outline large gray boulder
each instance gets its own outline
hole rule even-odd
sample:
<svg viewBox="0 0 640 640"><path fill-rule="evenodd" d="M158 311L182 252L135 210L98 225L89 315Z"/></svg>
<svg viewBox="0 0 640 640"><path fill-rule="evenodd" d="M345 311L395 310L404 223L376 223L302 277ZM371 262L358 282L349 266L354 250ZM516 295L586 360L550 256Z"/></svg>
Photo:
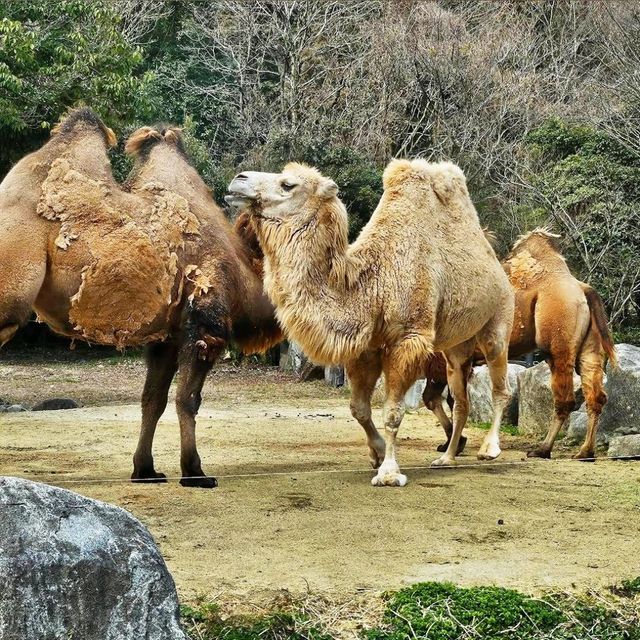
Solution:
<svg viewBox="0 0 640 640"><path fill-rule="evenodd" d="M17 478L0 477L0 639L5 640L56 640L69 638L87 640L187 640L180 627L177 596L173 580L149 532L138 520L122 509L62 489Z"/></svg>
<svg viewBox="0 0 640 640"><path fill-rule="evenodd" d="M318 365L312 362L305 354L297 343L292 341L281 345L280 369L287 373L290 373L298 377L301 381L320 380L324 379L324 367Z"/></svg>
<svg viewBox="0 0 640 640"><path fill-rule="evenodd" d="M476 423L484 423L493 421L492 385L487 365L475 367L468 384L470 404L469 421ZM524 366L510 363L508 367L508 380L512 395L503 416L503 424L518 425L518 376L526 370Z"/></svg>
<svg viewBox="0 0 640 640"><path fill-rule="evenodd" d="M640 433L640 347L627 344L620 344L615 346L618 359L618 367L612 368L610 362L607 366L607 381L604 388L609 396L601 416L599 429L607 440L616 435L627 435Z"/></svg>
<svg viewBox="0 0 640 640"><path fill-rule="evenodd" d="M622 344L615 346L618 357L618 368L612 368L610 364L607 365L605 389L609 397L601 415L597 437L597 442L601 445L609 443L613 437L640 434L640 348L632 345ZM587 426L586 406L584 404L578 411L571 414L567 434L569 443L581 442L585 437Z"/></svg>
<svg viewBox="0 0 640 640"><path fill-rule="evenodd" d="M519 391L518 418L518 427L522 433L539 437L546 435L554 415L553 395L551 389L551 373L549 367L546 363L541 363L523 371L518 377ZM579 375L574 375L573 383L577 407L584 401Z"/></svg>

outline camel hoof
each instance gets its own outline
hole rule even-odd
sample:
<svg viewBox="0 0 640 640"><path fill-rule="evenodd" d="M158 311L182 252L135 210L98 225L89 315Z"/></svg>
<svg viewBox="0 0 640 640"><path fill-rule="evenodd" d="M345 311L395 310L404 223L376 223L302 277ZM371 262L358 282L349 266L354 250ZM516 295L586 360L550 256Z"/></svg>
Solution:
<svg viewBox="0 0 640 640"><path fill-rule="evenodd" d="M456 455L462 454L466 446L467 438L461 435L458 445ZM443 453L447 451L449 443L448 439L444 444L438 445L437 450L438 452Z"/></svg>
<svg viewBox="0 0 640 640"><path fill-rule="evenodd" d="M214 488L218 486L217 478L206 476L199 477L186 477L181 479L180 483L183 487L198 488Z"/></svg>
<svg viewBox="0 0 640 640"><path fill-rule="evenodd" d="M501 450L498 445L494 445L480 450L477 455L477 459L482 460L494 460L498 458L501 454Z"/></svg>
<svg viewBox="0 0 640 640"><path fill-rule="evenodd" d="M573 459L585 462L595 462L596 457L594 451L582 451L582 450L573 456Z"/></svg>
<svg viewBox="0 0 640 640"><path fill-rule="evenodd" d="M371 485L378 487L388 486L403 487L407 484L407 476L398 472L391 472L382 474L378 473L371 481Z"/></svg>
<svg viewBox="0 0 640 640"><path fill-rule="evenodd" d="M131 477L131 481L135 483L167 483L166 474L156 472L153 470L150 472L136 472L134 471Z"/></svg>
<svg viewBox="0 0 640 640"><path fill-rule="evenodd" d="M534 449L527 452L527 457L530 458L535 457L533 458L538 458L551 459L551 450L546 448L539 447Z"/></svg>
<svg viewBox="0 0 640 640"><path fill-rule="evenodd" d="M369 452L369 460L371 465L373 469L379 469L384 459L384 453L380 453L374 449L371 448Z"/></svg>
<svg viewBox="0 0 640 640"><path fill-rule="evenodd" d="M454 458L444 455L439 458L435 460L431 463L431 468L444 467L455 466L456 462Z"/></svg>

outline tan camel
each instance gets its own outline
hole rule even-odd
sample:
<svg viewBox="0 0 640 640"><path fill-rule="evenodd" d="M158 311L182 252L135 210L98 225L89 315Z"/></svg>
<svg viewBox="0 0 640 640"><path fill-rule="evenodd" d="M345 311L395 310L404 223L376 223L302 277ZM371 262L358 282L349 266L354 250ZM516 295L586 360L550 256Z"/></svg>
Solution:
<svg viewBox="0 0 640 640"><path fill-rule="evenodd" d="M261 256L251 251L256 237L248 237L246 220L240 221L237 234L213 201L207 187L187 160L178 129L145 127L132 135L126 149L138 159L125 190L113 180L106 149L116 138L89 109L79 109L65 118L46 145L17 164L0 185L0 267L5 285L0 300L0 339L4 344L29 317L32 309L57 332L74 338L120 347L147 344L148 371L142 398L142 425L132 478L139 481L163 481L165 476L155 471L151 452L156 423L166 407L168 390L175 373L179 370L176 403L180 425L182 485L215 487L215 478L204 475L195 442L195 419L205 376L228 341L233 339L247 352L262 350L279 341L280 333L272 306L262 291Z"/></svg>
<svg viewBox="0 0 640 640"><path fill-rule="evenodd" d="M352 387L351 411L366 432L372 464L380 469L371 482L375 485L402 486L407 482L396 461L396 437L404 412L403 395L419 376L426 356L436 350L445 352L454 399L454 432L449 449L433 465L453 465L458 441L468 413L466 382L476 339L488 359L494 385L495 422L478 455L483 458L496 458L500 452L498 438L500 419L509 395L506 384L507 342L512 323L513 293L489 243L485 240L461 170L451 163L430 164L422 160L394 160L383 175L384 195L355 244L348 246L346 209L338 198L336 184L308 166L292 163L280 174L246 172L237 176L230 185L227 200L235 206L248 208L265 255L265 289L276 306L282 327L318 363L345 363ZM371 420L371 393L382 370L386 376L385 443Z"/></svg>
<svg viewBox="0 0 640 640"><path fill-rule="evenodd" d="M570 271L558 245L558 236L545 229L537 229L519 238L503 264L515 293L515 316L508 354L514 358L535 350L543 351L550 367L554 407L554 418L545 440L528 453L528 456L549 458L557 435L575 406L573 379L574 368L580 374L588 413L588 429L582 446L574 458L588 460L595 458L595 445L599 418L607 398L603 385L605 356L615 365L616 360L615 347L608 327L606 314L601 298L593 288L575 278ZM444 359L435 354L426 364L427 382L423 396L426 406L434 412L442 425L449 441L452 426L442 407L441 395L447 381L443 371Z"/></svg>

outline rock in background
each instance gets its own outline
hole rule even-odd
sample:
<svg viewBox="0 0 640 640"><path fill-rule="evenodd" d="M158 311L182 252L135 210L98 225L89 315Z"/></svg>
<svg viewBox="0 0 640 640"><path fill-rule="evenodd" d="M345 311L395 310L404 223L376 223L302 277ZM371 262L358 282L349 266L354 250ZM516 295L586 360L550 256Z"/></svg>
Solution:
<svg viewBox="0 0 640 640"><path fill-rule="evenodd" d="M477 423L484 423L493 421L492 385L487 364L474 368L473 374L470 379L468 387L469 391L470 406L469 421ZM508 378L510 390L512 395L503 416L502 424L518 425L519 399L518 376L527 369L523 366L509 363L508 368Z"/></svg>
<svg viewBox="0 0 640 640"><path fill-rule="evenodd" d="M174 582L150 534L140 522L124 510L62 489L16 478L0 477L0 602L0 637L4 640L55 640L69 638L87 640L113 640L141 638L148 640L188 640L179 625L178 602Z"/></svg>
<svg viewBox="0 0 640 640"><path fill-rule="evenodd" d="M608 396L608 400L601 415L597 440L599 444L605 444L609 442L615 437L636 434L640 434L640 347L626 344L618 344L616 348L618 359L618 368L613 368L607 363L605 390ZM570 442L582 442L586 433L586 406L582 406L579 411L571 414L567 437Z"/></svg>
<svg viewBox="0 0 640 640"><path fill-rule="evenodd" d="M640 459L640 434L632 434L634 435L616 436L611 438L608 451L608 457L612 458L627 459Z"/></svg>
<svg viewBox="0 0 640 640"><path fill-rule="evenodd" d="M419 379L412 385L406 393L404 400L406 410L415 410L422 406L423 406L422 399L422 394L426 385L426 379Z"/></svg>
<svg viewBox="0 0 640 640"><path fill-rule="evenodd" d="M523 371L518 377L519 388L518 421L518 427L522 433L539 437L546 435L554 415L553 395L551 389L551 374L549 366L545 363L541 363ZM583 401L583 396L579 375L574 375L574 389L576 396L576 406L580 406Z"/></svg>
<svg viewBox="0 0 640 640"><path fill-rule="evenodd" d="M346 385L346 379L344 367L340 365L327 365L324 369L324 381L330 386L336 388L340 388Z"/></svg>
<svg viewBox="0 0 640 640"><path fill-rule="evenodd" d="M80 406L75 401L69 398L55 398L42 401L32 407L32 411L66 410L78 408Z"/></svg>
<svg viewBox="0 0 640 640"><path fill-rule="evenodd" d="M324 367L315 364L306 356L299 345L292 341L287 343L283 341L281 348L280 369L287 373L291 373L298 377L301 381L318 380L324 379Z"/></svg>
<svg viewBox="0 0 640 640"><path fill-rule="evenodd" d="M608 438L614 435L627 435L640 433L640 347L627 344L620 344L615 346L618 359L618 367L614 368L607 364L607 378L605 389L608 395L608 401L603 410L600 421L600 431Z"/></svg>

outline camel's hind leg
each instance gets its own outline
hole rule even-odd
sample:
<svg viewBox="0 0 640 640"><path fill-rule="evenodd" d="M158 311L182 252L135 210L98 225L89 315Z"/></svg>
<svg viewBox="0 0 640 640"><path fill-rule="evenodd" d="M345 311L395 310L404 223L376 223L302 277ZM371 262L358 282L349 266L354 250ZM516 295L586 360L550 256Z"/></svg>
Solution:
<svg viewBox="0 0 640 640"><path fill-rule="evenodd" d="M603 388L604 366L604 354L598 338L591 330L584 343L579 356L579 365L581 380L587 407L588 419L588 427L584 442L574 459L593 460L595 456L596 437L599 424L599 419L603 408L607 401L607 395Z"/></svg>
<svg viewBox="0 0 640 640"><path fill-rule="evenodd" d="M19 245L20 251L18 255L15 250L16 246L6 247L0 238L0 254L2 261L0 268L0 348L13 337L20 327L26 323L31 315L33 306L43 283L46 273L46 251L40 251L38 246L27 246L23 243Z"/></svg>
<svg viewBox="0 0 640 640"><path fill-rule="evenodd" d="M447 375L449 387L454 399L453 414L453 430L447 449L441 457L433 461L432 466L446 466L455 464L455 458L457 454L463 429L466 424L469 411L469 403L467 387L470 372L473 365L472 358L476 340L470 340L446 352L445 357L447 361Z"/></svg>
<svg viewBox="0 0 640 640"><path fill-rule="evenodd" d="M443 428L446 438L446 442L437 446L437 451L444 452L447 450L453 431L453 425L443 406L442 394L447 385L444 383L433 381L427 381L422 397L426 408L433 412L435 416ZM460 455L466 446L467 438L461 435L456 455ZM448 392L447 403L452 411L453 408L453 400L451 394Z"/></svg>
<svg viewBox="0 0 640 640"><path fill-rule="evenodd" d="M551 372L551 384L554 401L554 417L545 439L532 450L527 453L528 457L550 458L553 445L557 436L567 419L570 413L575 407L575 398L573 382L575 356L571 351L553 353L549 361Z"/></svg>
<svg viewBox="0 0 640 640"><path fill-rule="evenodd" d="M177 369L177 360L178 348L172 341L149 345L146 350L147 374L142 395L142 424L137 448L133 458L134 468L132 480L144 482L161 482L166 481L166 475L155 471L152 453L152 446L157 423L166 408L168 393L171 383Z"/></svg>
<svg viewBox="0 0 640 640"><path fill-rule="evenodd" d="M378 468L382 462L385 454L385 442L373 423L371 415L371 397L382 369L381 354L377 352L366 352L356 359L347 363L345 367L351 388L351 395L350 408L353 416L365 430L369 452L370 461L374 469Z"/></svg>

